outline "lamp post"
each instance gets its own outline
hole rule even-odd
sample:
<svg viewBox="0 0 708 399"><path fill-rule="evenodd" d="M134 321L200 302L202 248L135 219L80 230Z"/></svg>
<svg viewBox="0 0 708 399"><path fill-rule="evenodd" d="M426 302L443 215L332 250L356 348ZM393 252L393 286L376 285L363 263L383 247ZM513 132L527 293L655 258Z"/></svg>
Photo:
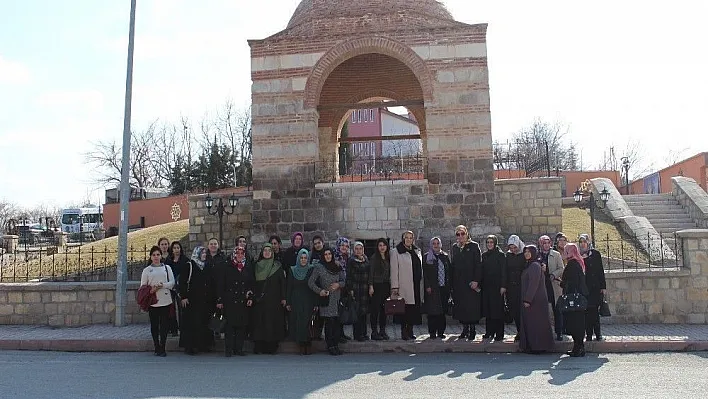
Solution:
<svg viewBox="0 0 708 399"><path fill-rule="evenodd" d="M589 195L588 204L590 209L591 225L591 239L593 247L595 246L595 208L604 208L610 196L610 192L603 186L603 190L599 193L600 201L596 201L594 194L591 188L588 189ZM586 193L578 189L573 195L575 202L579 204L582 208L587 205L581 203L583 200Z"/></svg>
<svg viewBox="0 0 708 399"><path fill-rule="evenodd" d="M221 198L219 198L215 209L212 211L214 204L214 199L208 193L205 200L205 204L209 215L216 215L219 220L219 244L222 249L223 247L223 216L233 214L236 206L238 205L239 199L233 194L229 197L228 201L231 211L228 211Z"/></svg>
<svg viewBox="0 0 708 399"><path fill-rule="evenodd" d="M629 196L629 171L630 163L628 157L622 157L621 159L623 172L625 180L625 194Z"/></svg>

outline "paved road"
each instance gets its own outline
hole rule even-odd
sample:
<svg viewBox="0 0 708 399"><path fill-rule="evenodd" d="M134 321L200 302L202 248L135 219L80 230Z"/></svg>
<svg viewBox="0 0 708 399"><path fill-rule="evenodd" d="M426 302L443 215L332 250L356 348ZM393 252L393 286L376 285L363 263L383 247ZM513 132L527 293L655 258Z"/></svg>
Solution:
<svg viewBox="0 0 708 399"><path fill-rule="evenodd" d="M462 355L458 354L412 355L396 354L328 356L316 355L305 358L294 355L254 356L227 359L216 355L199 356L194 358L173 354L164 359L141 353L64 353L0 351L0 398L316 398L461 398L478 396L540 398L558 397L562 394L564 398L615 397L636 398L703 397L708 390L705 372L708 367L708 353L684 354L649 354L595 355L578 359L555 355L540 356L522 355Z"/></svg>

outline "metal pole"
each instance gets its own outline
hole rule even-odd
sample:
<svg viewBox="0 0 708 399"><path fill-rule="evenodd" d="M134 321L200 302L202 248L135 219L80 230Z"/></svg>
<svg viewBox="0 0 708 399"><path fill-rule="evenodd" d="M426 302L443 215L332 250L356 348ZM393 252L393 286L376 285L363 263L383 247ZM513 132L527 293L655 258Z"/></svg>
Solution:
<svg viewBox="0 0 708 399"><path fill-rule="evenodd" d="M217 209L219 221L219 242L220 248L224 248L223 237L223 224L224 206L221 198L219 198L219 201Z"/></svg>
<svg viewBox="0 0 708 399"><path fill-rule="evenodd" d="M118 249L118 258L116 274L116 283L115 326L125 326L125 309L127 300L126 296L127 270L128 226L128 207L130 194L129 177L131 133L131 114L132 94L133 62L135 27L135 18L136 0L131 0L128 50L125 99L121 174L120 193L120 215Z"/></svg>
<svg viewBox="0 0 708 399"><path fill-rule="evenodd" d="M591 227L591 242L594 249L595 246L595 202L594 195L591 190L590 195L590 205Z"/></svg>

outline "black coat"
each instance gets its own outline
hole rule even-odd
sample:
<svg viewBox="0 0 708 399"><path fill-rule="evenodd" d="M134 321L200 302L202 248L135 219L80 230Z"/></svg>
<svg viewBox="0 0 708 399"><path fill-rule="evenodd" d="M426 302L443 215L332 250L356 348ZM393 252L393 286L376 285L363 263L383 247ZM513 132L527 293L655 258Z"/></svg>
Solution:
<svg viewBox="0 0 708 399"><path fill-rule="evenodd" d="M449 257L444 251L436 255L436 259L430 264L427 259L427 254L424 255L423 262L423 267L424 287L425 291L424 298L424 309L427 314L431 316L446 314L448 305L451 276L451 263ZM444 265L445 275L444 284L440 286L438 275L438 259ZM428 293L429 288L431 292Z"/></svg>
<svg viewBox="0 0 708 399"><path fill-rule="evenodd" d="M364 257L364 261L359 261L353 256L349 258L347 263L346 292L349 293L353 292L353 296L359 307L358 310L359 315L366 315L368 312L368 307L370 299L369 292L369 281L371 270L368 258Z"/></svg>
<svg viewBox="0 0 708 399"><path fill-rule="evenodd" d="M225 316L227 325L234 326L247 326L249 323L249 309L246 302L253 297L255 286L255 281L254 270L251 264L247 262L244 268L240 271L230 261L224 268L221 278L217 282L216 289L218 298L216 302L223 305L223 315Z"/></svg>
<svg viewBox="0 0 708 399"><path fill-rule="evenodd" d="M501 288L506 288L507 282L506 259L504 254L500 249L496 248L494 250L488 251L482 254L482 313L487 319L500 320L504 319L505 310L504 303L504 296L500 293Z"/></svg>
<svg viewBox="0 0 708 399"><path fill-rule="evenodd" d="M189 261L180 274L179 280L179 294L182 299L188 299L191 307L206 307L215 297L213 290L213 281L214 265L205 262L204 268L202 270L195 264Z"/></svg>
<svg viewBox="0 0 708 399"><path fill-rule="evenodd" d="M224 270L228 261L226 255L220 250L218 250L216 255L212 256L207 249L207 258L205 262L205 271L207 268L211 269L211 281L209 281L208 292L209 290L208 305L215 308L217 295L216 293L217 281L222 278L223 278Z"/></svg>
<svg viewBox="0 0 708 399"><path fill-rule="evenodd" d="M303 246L297 249L291 246L282 252L282 259L281 263L284 269L286 268L289 270L285 272L289 275L292 267L298 265L297 253L302 249L310 250L305 246Z"/></svg>
<svg viewBox="0 0 708 399"><path fill-rule="evenodd" d="M182 270L185 270L189 265L189 261L188 257L182 254L177 261L174 261L172 257L168 257L165 261L165 264L171 267L172 269L175 280L179 281L179 278Z"/></svg>
<svg viewBox="0 0 708 399"><path fill-rule="evenodd" d="M524 258L523 253L517 254L506 252L506 276L507 300L510 306L517 308L521 306L521 277L526 265L526 261Z"/></svg>
<svg viewBox="0 0 708 399"><path fill-rule="evenodd" d="M602 302L602 295L600 291L606 288L606 283L604 269L601 255L598 251L593 249L589 253L588 257L585 260L586 270L585 277L588 290L588 306L599 306Z"/></svg>
<svg viewBox="0 0 708 399"><path fill-rule="evenodd" d="M565 268L562 277L561 287L563 288L563 293L564 295L577 292L587 297L589 293L586 282L586 278L581 266L576 259L569 259L568 263Z"/></svg>
<svg viewBox="0 0 708 399"><path fill-rule="evenodd" d="M286 300L286 279L285 275L282 271L278 271L263 281L256 281L254 293L255 302L253 306L253 325L252 336L255 341L263 341L276 342L282 340L285 334L285 310L280 301Z"/></svg>
<svg viewBox="0 0 708 399"><path fill-rule="evenodd" d="M481 318L481 294L470 287L471 282L481 283L482 276L481 257L481 253L478 243L470 241L461 248L457 243L454 244L451 252L452 278L452 293L454 305L453 312L453 318L464 324L476 324Z"/></svg>

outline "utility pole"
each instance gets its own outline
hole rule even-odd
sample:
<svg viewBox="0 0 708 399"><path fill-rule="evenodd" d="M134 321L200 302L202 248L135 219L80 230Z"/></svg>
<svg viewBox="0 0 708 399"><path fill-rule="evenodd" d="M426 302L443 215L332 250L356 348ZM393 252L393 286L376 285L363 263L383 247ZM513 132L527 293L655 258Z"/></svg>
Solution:
<svg viewBox="0 0 708 399"><path fill-rule="evenodd" d="M127 274L128 222L128 217L130 194L129 176L131 135L131 116L132 92L134 40L135 32L135 18L136 0L131 0L127 65L124 118L121 176L120 189L120 213L117 268L116 272L116 287L115 326L125 326L125 310L127 302L126 294Z"/></svg>

